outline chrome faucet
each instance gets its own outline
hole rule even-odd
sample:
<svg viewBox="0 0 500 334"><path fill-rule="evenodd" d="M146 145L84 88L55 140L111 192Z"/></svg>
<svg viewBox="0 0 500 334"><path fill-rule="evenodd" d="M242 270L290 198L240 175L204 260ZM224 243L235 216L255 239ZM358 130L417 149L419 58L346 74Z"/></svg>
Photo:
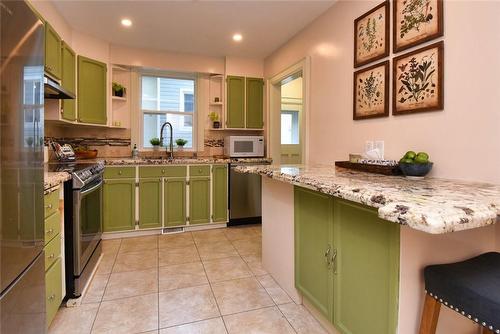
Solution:
<svg viewBox="0 0 500 334"><path fill-rule="evenodd" d="M163 145L163 134L164 128L167 124L169 126L170 130L170 134L169 151L167 150L169 160L173 160L174 156L173 155L173 130L172 125L170 122L166 122L161 126L160 135L160 145Z"/></svg>

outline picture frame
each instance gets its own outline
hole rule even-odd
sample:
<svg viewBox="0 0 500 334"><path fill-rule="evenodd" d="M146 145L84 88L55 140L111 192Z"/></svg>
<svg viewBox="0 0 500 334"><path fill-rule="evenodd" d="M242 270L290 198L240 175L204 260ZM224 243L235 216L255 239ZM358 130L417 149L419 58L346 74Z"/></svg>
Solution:
<svg viewBox="0 0 500 334"><path fill-rule="evenodd" d="M358 120L383 117L389 116L389 87L390 83L389 79L390 65L389 59L355 72L353 76L353 120Z"/></svg>
<svg viewBox="0 0 500 334"><path fill-rule="evenodd" d="M396 53L437 38L443 36L444 32L443 26L444 22L443 7L443 0L393 0L393 52Z"/></svg>
<svg viewBox="0 0 500 334"><path fill-rule="evenodd" d="M397 115L421 112L444 110L444 42L441 41L430 45L402 55L393 59L393 78L392 111L393 115Z"/></svg>
<svg viewBox="0 0 500 334"><path fill-rule="evenodd" d="M366 13L354 20L354 67L356 68L381 59L387 57L389 54L390 32L390 4L389 0L386 0Z"/></svg>

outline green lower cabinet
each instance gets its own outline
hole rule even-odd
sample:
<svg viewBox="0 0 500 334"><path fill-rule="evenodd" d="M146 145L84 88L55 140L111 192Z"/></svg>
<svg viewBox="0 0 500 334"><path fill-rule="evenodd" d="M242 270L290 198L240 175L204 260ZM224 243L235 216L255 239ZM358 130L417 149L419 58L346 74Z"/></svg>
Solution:
<svg viewBox="0 0 500 334"><path fill-rule="evenodd" d="M103 228L104 232L121 231L133 230L135 226L135 179L115 179L113 180L105 180L103 188Z"/></svg>
<svg viewBox="0 0 500 334"><path fill-rule="evenodd" d="M148 178L146 179L140 179L139 184L139 228L156 228L162 226L162 178Z"/></svg>
<svg viewBox="0 0 500 334"><path fill-rule="evenodd" d="M181 226L186 225L186 178L166 178L164 184L164 226L169 227Z"/></svg>
<svg viewBox="0 0 500 334"><path fill-rule="evenodd" d="M228 165L214 165L212 173L212 222L227 222L228 202Z"/></svg>
<svg viewBox="0 0 500 334"><path fill-rule="evenodd" d="M295 187L294 202L295 200L295 211L294 215L295 223L295 286L328 320L333 321L333 273L327 261L330 257L333 250L332 246L333 242L333 204L330 196L311 191L304 188Z"/></svg>
<svg viewBox="0 0 500 334"><path fill-rule="evenodd" d="M341 332L350 334L365 333L377 334L396 333L398 308L399 270L399 243L400 227L396 224L379 219L376 210L347 201L335 199L334 203L334 242L337 252L336 271L334 281L334 324Z"/></svg>
<svg viewBox="0 0 500 334"><path fill-rule="evenodd" d="M189 201L190 205L190 224L202 224L210 222L210 177L197 177L190 179L189 189L190 199Z"/></svg>
<svg viewBox="0 0 500 334"><path fill-rule="evenodd" d="M399 225L379 219L376 210L368 207L302 188L295 187L295 283L298 290L329 319L340 332L346 334L387 334L396 333L397 327L399 281Z"/></svg>
<svg viewBox="0 0 500 334"><path fill-rule="evenodd" d="M62 267L61 260L59 257L52 266L46 271L45 276L46 303L46 320L47 328L49 327L57 312L61 303L62 299Z"/></svg>

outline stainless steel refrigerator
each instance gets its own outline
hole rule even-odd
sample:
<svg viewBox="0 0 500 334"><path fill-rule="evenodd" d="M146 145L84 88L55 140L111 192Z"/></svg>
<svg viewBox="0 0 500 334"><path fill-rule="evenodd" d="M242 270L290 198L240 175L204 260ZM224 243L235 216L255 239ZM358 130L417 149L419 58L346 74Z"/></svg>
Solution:
<svg viewBox="0 0 500 334"><path fill-rule="evenodd" d="M4 334L17 333L45 333L45 278L43 245L44 241L43 144L44 82L44 31L43 24L24 1L12 1L0 0L0 242L0 333Z"/></svg>

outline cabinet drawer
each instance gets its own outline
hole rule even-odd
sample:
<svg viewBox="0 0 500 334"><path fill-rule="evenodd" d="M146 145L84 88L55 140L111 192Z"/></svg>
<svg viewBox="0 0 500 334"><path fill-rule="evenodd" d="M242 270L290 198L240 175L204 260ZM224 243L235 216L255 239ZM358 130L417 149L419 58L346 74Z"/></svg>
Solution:
<svg viewBox="0 0 500 334"><path fill-rule="evenodd" d="M208 165L206 166L189 166L189 171L190 177L205 176L210 176L210 166Z"/></svg>
<svg viewBox="0 0 500 334"><path fill-rule="evenodd" d="M60 256L61 252L61 242L60 235L58 235L52 239L45 247L45 270L46 270L51 267Z"/></svg>
<svg viewBox="0 0 500 334"><path fill-rule="evenodd" d="M45 228L44 226L45 234L45 245L47 245L54 237L60 233L60 214L61 213L57 212L45 219Z"/></svg>
<svg viewBox="0 0 500 334"><path fill-rule="evenodd" d="M148 167L139 167L139 178L158 177L185 177L187 173L186 166L156 166L152 167L146 166Z"/></svg>
<svg viewBox="0 0 500 334"><path fill-rule="evenodd" d="M55 262L45 274L46 303L46 317L47 327L49 326L55 316L58 309L60 305L62 298L62 288L61 265L61 260L57 259Z"/></svg>
<svg viewBox="0 0 500 334"><path fill-rule="evenodd" d="M135 178L135 167L106 167L104 173L104 178L107 179L131 178Z"/></svg>
<svg viewBox="0 0 500 334"><path fill-rule="evenodd" d="M59 188L56 189L56 190L49 193L44 196L44 217L46 218L58 211L59 195Z"/></svg>

